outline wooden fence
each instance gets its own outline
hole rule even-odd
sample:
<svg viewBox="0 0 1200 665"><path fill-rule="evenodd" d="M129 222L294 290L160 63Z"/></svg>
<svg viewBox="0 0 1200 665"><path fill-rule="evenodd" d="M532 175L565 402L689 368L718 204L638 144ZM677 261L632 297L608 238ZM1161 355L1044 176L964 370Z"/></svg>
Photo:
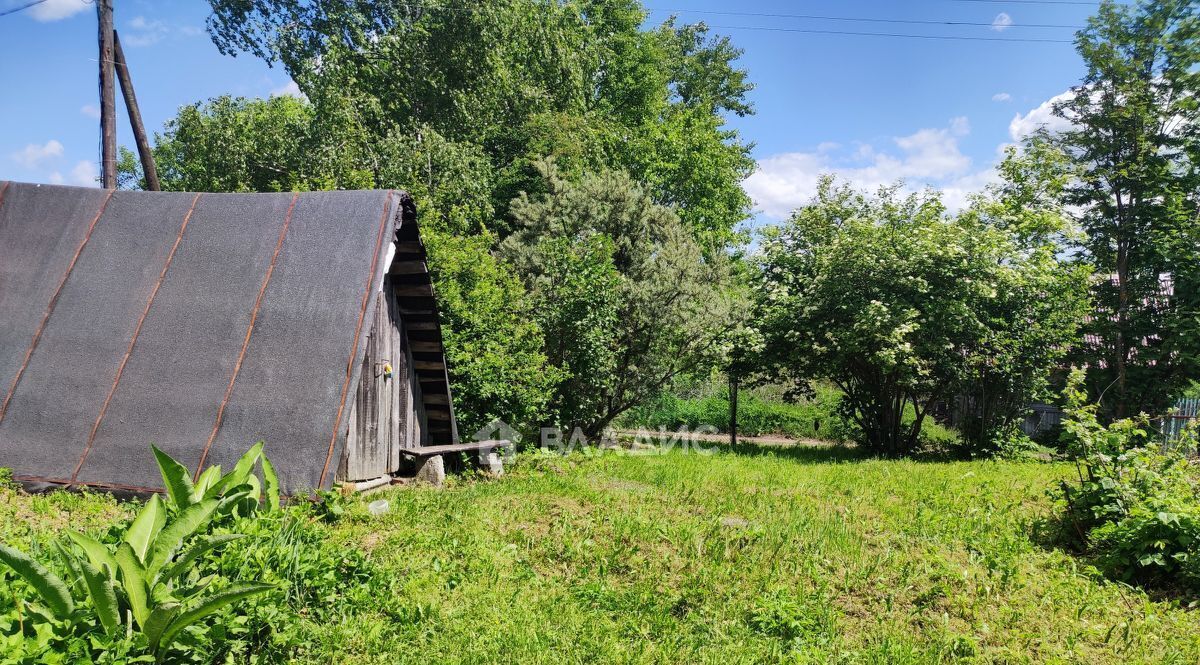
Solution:
<svg viewBox="0 0 1200 665"><path fill-rule="evenodd" d="M1173 408L1166 414L1157 419L1158 427L1164 441L1169 443L1179 440L1186 429L1190 426L1194 427L1199 426L1197 422L1200 418L1200 398L1179 399Z"/></svg>
<svg viewBox="0 0 1200 665"><path fill-rule="evenodd" d="M1032 437L1052 429L1061 424L1064 412L1056 406L1042 403L1033 403L1021 423L1022 432L1026 435Z"/></svg>
<svg viewBox="0 0 1200 665"><path fill-rule="evenodd" d="M1150 419L1161 435L1164 443L1171 443L1179 440L1188 427L1200 428L1200 398L1179 399L1167 414ZM1058 407L1042 403L1030 404L1029 409L1020 424L1024 434L1031 437L1048 431L1060 425L1065 413ZM948 406L944 409L951 425L958 426L964 413L972 413L975 406L973 400L967 397L960 397L953 407Z"/></svg>

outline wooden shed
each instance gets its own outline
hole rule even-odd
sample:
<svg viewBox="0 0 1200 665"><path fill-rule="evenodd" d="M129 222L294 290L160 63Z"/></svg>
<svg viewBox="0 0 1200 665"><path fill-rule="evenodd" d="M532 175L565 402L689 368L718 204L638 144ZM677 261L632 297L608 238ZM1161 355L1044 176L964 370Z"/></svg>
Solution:
<svg viewBox="0 0 1200 665"><path fill-rule="evenodd" d="M262 439L286 490L293 493L394 474L425 452L459 444L438 316L412 199L398 191L231 194L133 192L0 182L0 463L28 485L86 486L135 491L160 490L160 480L149 447L153 443L198 472L213 463L228 466L254 442Z"/></svg>

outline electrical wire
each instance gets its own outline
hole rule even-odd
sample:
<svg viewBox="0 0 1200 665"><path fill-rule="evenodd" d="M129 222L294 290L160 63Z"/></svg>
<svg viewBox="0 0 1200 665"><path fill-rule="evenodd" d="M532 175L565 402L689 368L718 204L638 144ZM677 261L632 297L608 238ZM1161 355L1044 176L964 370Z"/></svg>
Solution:
<svg viewBox="0 0 1200 665"><path fill-rule="evenodd" d="M742 12L709 10L653 8L648 6L647 11L661 13L687 13L741 17L774 18L874 23L920 25L969 26L992 27L994 22L982 22L939 20L923 20L893 19L779 13L755 12ZM1014 23L1004 28L1037 28L1084 29L1086 25Z"/></svg>
<svg viewBox="0 0 1200 665"><path fill-rule="evenodd" d="M850 36L864 36L934 40L1027 43L1051 43L1074 44L1070 39L971 36L961 35L928 35L901 33L773 27L767 26L729 26L708 24L709 28L725 30L743 30ZM782 18L802 18L851 21L856 20L884 23L926 24L924 21L892 19L854 19L846 17L811 16L792 14L783 14L665 9L661 8L646 8L652 12L693 12L734 16ZM431 5L420 3L397 3L407 8L433 11L474 12L480 11L472 7L457 7L445 5ZM992 23L980 23L931 21L927 24L945 25L992 26ZM1023 27L1069 28L1076 29L1084 26L1032 24ZM1020 0L1026 2L1066 2L1074 0ZM1014 1L1010 0L951 0L956 1Z"/></svg>
<svg viewBox="0 0 1200 665"><path fill-rule="evenodd" d="M23 5L6 10L0 11L0 17L7 16L33 7L42 4L49 0L34 0Z"/></svg>
<svg viewBox="0 0 1200 665"><path fill-rule="evenodd" d="M885 32L876 32L759 26L731 26L709 25L710 28L725 30L742 30L849 36L860 36L953 41L972 41L1030 43L1058 43L1071 44L1073 40L1040 38L997 37L954 35L931 35ZM942 21L846 17L815 15L718 11L656 8L647 8L652 12L682 13L686 12L715 15L769 18L784 18L893 24L963 26L991 26L991 23L959 21ZM949 0L955 2L1038 4L1056 5L1095 5L1096 3L1083 0ZM429 5L414 3L406 4L402 6L435 11L477 11L473 8ZM8 10L0 11L0 17L23 11L48 1L44 0L34 0L25 4ZM1011 27L1078 29L1083 26L1052 24L1018 24Z"/></svg>
<svg viewBox="0 0 1200 665"><path fill-rule="evenodd" d="M773 27L769 26L726 26L708 24L709 28L725 30L743 30L850 36L865 36L933 40L1027 43L1051 43L1074 44L1072 39L998 37L955 35L928 35L901 33ZM992 27L993 23L906 20L896 19L859 19L827 16L695 10L683 10L647 7L649 12L689 12L718 15L770 18L795 18L820 20L859 21L881 23L980 26ZM465 12L472 13L480 10L473 7L457 7L446 5L432 5L421 3L397 3L407 8L434 11ZM991 2L1015 1L1032 3L1036 2L1054 4L1063 3L1096 4L1079 0L950 0L954 1ZM1008 25L1007 27L1033 27L1081 29L1085 26L1047 24Z"/></svg>
<svg viewBox="0 0 1200 665"><path fill-rule="evenodd" d="M926 35L903 33L870 32L793 28L758 26L744 26L708 25L709 28L721 30L745 30L779 32L832 35L853 36L865 36L937 40L967 41L1007 42L1014 43L1038 43L1073 44L1074 40L1064 39L968 36L962 35Z"/></svg>
<svg viewBox="0 0 1200 665"><path fill-rule="evenodd" d="M1091 6L1098 6L1100 2L1085 0L948 0L954 2L997 4L1018 4L1041 5Z"/></svg>

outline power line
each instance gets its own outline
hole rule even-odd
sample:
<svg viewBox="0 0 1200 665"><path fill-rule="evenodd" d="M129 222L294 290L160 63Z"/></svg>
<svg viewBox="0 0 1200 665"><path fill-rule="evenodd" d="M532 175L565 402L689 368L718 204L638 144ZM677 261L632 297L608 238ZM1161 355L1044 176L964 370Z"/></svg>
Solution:
<svg viewBox="0 0 1200 665"><path fill-rule="evenodd" d="M656 8L648 7L647 11L663 13L685 13L745 17L772 18L789 18L796 19L896 24L962 26L975 26L990 27L995 25L991 22L953 21L947 20L920 20L872 18L779 13L722 11L714 10L675 9ZM1031 28L1083 29L1087 26L1080 25L1058 24L1045 24L1015 23L1005 26L1005 29L1022 27Z"/></svg>
<svg viewBox="0 0 1200 665"><path fill-rule="evenodd" d="M933 40L976 41L1023 43L1046 43L1073 44L1074 40L1039 38L1019 38L943 35L929 35L897 33L848 31L758 26L738 26L708 25L707 27L720 30L746 30L852 36L868 36Z"/></svg>
<svg viewBox="0 0 1200 665"><path fill-rule="evenodd" d="M935 40L1028 43L1053 43L1074 44L1073 40L1064 39L970 36L940 35L926 35L901 33L771 27L767 26L731 26L707 25L711 28L725 30L747 30L852 36L867 36ZM860 21L879 23L918 24L964 26L992 26L992 23L940 21L922 21L914 20L837 17L809 15L693 10L683 10L656 8L646 8L651 12L690 12L706 14L768 18L795 18L821 20ZM420 3L400 3L400 5L413 9L474 13L479 9L472 7L457 7L445 5L431 5ZM1017 2L1057 4L1061 3L1096 4L1079 0L950 0L965 2ZM1085 26L1044 24L1028 24L1019 26L1015 25L1006 27L1034 27L1080 29Z"/></svg>
<svg viewBox="0 0 1200 665"><path fill-rule="evenodd" d="M991 26L991 23L904 20L896 19L865 19L844 17L815 16L779 13L766 13L736 12L712 10L676 9L645 7L648 12L675 13L691 13L738 16L782 18L803 18L837 20L869 21L924 24L979 25ZM1101 3L1091 0L944 0L951 2L960 2L1006 4L1063 5L1097 6ZM459 7L442 4L437 5L414 2L402 3L396 5L412 9L475 13L481 10L476 7ZM1081 29L1087 26L1047 24L1014 24L1008 27L1036 27Z"/></svg>
<svg viewBox="0 0 1200 665"><path fill-rule="evenodd" d="M724 26L710 25L711 28L726 30L747 30L852 36L868 36L936 40L1009 42L1022 43L1074 43L1070 40L1034 38L1019 38L912 34L772 27L764 26ZM939 21L842 17L814 15L739 12L675 9L647 8L652 12L687 13L768 18L785 18L894 24L963 26L991 26L991 23L958 21ZM949 0L958 2L1077 5L1094 5L1097 3L1080 0ZM408 4L410 8L450 11L473 11L473 8ZM0 17L10 15L44 3L49 0L34 0L23 5L0 12ZM1054 28L1078 29L1084 26L1049 24L1022 24L1007 27Z"/></svg>
<svg viewBox="0 0 1200 665"><path fill-rule="evenodd" d="M1064 39L1002 37L941 35L928 35L901 33L771 27L767 26L734 26L708 25L707 27L722 30L744 30L851 36L862 36L956 41L978 41L1024 43L1052 43L1073 44L1074 40ZM678 10L646 8L650 11L668 12L681 11L738 16L805 18L835 20L864 20L872 22L950 25L982 25L991 26L993 23L981 23L929 21L931 22L884 19L852 19L848 17L834 17L781 14L688 10ZM475 7L456 7L444 5L430 5L419 3L402 3L400 5L413 9L460 12L478 12ZM1077 0L952 0L950 1L999 2L1010 1L1055 3L1060 2L1073 2ZM1032 27L1082 28L1082 26L1062 26L1045 24L1023 26Z"/></svg>
<svg viewBox="0 0 1200 665"><path fill-rule="evenodd" d="M0 11L0 17L6 16L12 14L28 9L48 1L49 0L35 0L25 4L8 10Z"/></svg>
<svg viewBox="0 0 1200 665"><path fill-rule="evenodd" d="M1097 6L1101 3L1095 1L1081 0L949 0L953 2L984 3L987 4L1021 4L1044 5L1092 6Z"/></svg>

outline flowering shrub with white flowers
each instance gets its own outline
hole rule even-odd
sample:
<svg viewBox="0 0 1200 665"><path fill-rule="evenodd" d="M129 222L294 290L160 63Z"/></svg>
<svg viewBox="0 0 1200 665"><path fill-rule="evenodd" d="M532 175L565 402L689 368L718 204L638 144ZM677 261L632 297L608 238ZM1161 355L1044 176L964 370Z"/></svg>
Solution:
<svg viewBox="0 0 1200 665"><path fill-rule="evenodd" d="M1088 309L1086 267L1063 262L1055 240L1067 230L1044 196L1049 186L1015 153L1006 164L1009 183L996 187L961 214L949 215L937 192L904 195L896 185L872 195L824 179L815 200L763 236L755 319L764 340L759 370L776 380L831 380L844 392L842 410L861 430L861 445L890 456L911 454L921 445L921 427L935 403L959 401L972 405L963 422L962 451L973 455L1009 452L1020 441L1017 425L1027 404L1046 393L1048 375L1058 367Z"/></svg>

